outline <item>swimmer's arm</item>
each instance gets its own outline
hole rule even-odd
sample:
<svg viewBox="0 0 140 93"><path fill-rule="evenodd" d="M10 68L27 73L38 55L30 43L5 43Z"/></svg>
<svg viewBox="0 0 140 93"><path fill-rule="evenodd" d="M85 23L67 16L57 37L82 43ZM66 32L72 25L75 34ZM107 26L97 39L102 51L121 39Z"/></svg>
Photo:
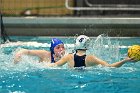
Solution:
<svg viewBox="0 0 140 93"><path fill-rule="evenodd" d="M28 50L27 49L23 49L19 51L14 55L14 63L16 63L20 61L21 60L21 56L24 54L27 54L28 52Z"/></svg>
<svg viewBox="0 0 140 93"><path fill-rule="evenodd" d="M104 66L111 67L119 67L126 63L126 62L134 60L132 58L128 58L128 57L118 62L117 62L110 64L105 61L102 60L96 57L93 57L93 59L96 64L100 64Z"/></svg>
<svg viewBox="0 0 140 93"><path fill-rule="evenodd" d="M50 54L48 53L50 52L43 50L26 50L22 52L22 54L31 55L41 57L45 56L45 54ZM47 56L48 55L46 55L46 56Z"/></svg>
<svg viewBox="0 0 140 93"><path fill-rule="evenodd" d="M54 63L47 64L46 66L49 67L54 67L61 66L67 63L68 59L69 59L67 55L65 56L58 61Z"/></svg>
<svg viewBox="0 0 140 93"><path fill-rule="evenodd" d="M38 56L41 60L45 58L45 56L49 56L49 52L44 50L31 50L23 49L19 51L15 54L14 61L14 63L16 63L20 61L21 60L21 56L24 55L29 55Z"/></svg>
<svg viewBox="0 0 140 93"><path fill-rule="evenodd" d="M65 65L63 64L67 63L67 59L64 55L64 57L58 61L54 63L47 64L46 66L49 67L55 67Z"/></svg>
<svg viewBox="0 0 140 93"><path fill-rule="evenodd" d="M69 55L65 55L67 56L62 57L59 61L55 62L56 67L57 66L61 66L65 64L66 64L69 59Z"/></svg>
<svg viewBox="0 0 140 93"><path fill-rule="evenodd" d="M89 57L88 55L88 61L95 65L97 65L101 64L103 66L108 66L109 64L107 62L100 59L95 56L90 55Z"/></svg>
<svg viewBox="0 0 140 93"><path fill-rule="evenodd" d="M20 56L23 55L39 55L39 50L33 50L23 49L19 51L15 54Z"/></svg>
<svg viewBox="0 0 140 93"><path fill-rule="evenodd" d="M126 57L126 58L118 62L113 63L108 65L110 67L120 67L124 64L130 61L130 62L134 61L133 58Z"/></svg>

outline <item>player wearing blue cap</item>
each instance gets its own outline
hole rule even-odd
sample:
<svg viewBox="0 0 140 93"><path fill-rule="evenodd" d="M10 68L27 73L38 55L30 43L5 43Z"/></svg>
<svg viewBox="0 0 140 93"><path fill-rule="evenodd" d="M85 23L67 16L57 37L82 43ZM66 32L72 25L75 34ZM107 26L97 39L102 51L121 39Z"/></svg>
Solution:
<svg viewBox="0 0 140 93"><path fill-rule="evenodd" d="M54 63L56 63L54 62L58 60L53 59L56 57L60 59L62 56L63 54L64 56L64 45L62 41L56 38L53 38L51 42L50 50L51 52L51 62Z"/></svg>
<svg viewBox="0 0 140 93"><path fill-rule="evenodd" d="M43 62L44 61L45 62L49 62L53 63L61 59L61 58L65 53L64 43L59 39L57 38L53 38L51 41L50 51L42 50L33 50L23 49L19 51L15 54L14 61L16 63L20 61L21 60L21 56L24 55L29 55L38 56L40 60L38 61Z"/></svg>

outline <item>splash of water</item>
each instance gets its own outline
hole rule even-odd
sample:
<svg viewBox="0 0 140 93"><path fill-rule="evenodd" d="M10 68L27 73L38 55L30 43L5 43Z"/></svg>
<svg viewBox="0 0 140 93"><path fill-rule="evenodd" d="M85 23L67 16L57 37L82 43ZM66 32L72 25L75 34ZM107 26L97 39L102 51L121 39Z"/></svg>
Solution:
<svg viewBox="0 0 140 93"><path fill-rule="evenodd" d="M121 55L120 56L120 51L119 46L120 46L118 41L114 41L113 43L110 39L111 38L103 34L99 35L95 40L93 38L91 42L91 43L90 47L91 46L89 50L90 50L90 54L92 54L100 58L109 62L116 61L117 60L118 61L119 60Z"/></svg>

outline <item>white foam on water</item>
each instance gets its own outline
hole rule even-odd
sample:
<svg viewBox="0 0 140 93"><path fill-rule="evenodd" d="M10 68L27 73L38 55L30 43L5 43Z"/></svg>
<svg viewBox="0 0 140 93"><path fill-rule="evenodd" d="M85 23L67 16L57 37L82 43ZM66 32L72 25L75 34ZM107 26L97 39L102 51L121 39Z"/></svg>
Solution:
<svg viewBox="0 0 140 93"><path fill-rule="evenodd" d="M27 93L23 91L12 91L14 92L10 91L8 92L11 93Z"/></svg>

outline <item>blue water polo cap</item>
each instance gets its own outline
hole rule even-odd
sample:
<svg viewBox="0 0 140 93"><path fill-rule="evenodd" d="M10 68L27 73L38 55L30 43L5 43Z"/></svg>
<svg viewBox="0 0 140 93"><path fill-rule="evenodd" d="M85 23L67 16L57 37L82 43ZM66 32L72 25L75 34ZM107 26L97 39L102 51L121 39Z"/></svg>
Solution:
<svg viewBox="0 0 140 93"><path fill-rule="evenodd" d="M51 45L50 50L52 53L53 55L54 53L54 49L57 45L62 44L64 43L59 39L55 38L54 37L51 41Z"/></svg>

